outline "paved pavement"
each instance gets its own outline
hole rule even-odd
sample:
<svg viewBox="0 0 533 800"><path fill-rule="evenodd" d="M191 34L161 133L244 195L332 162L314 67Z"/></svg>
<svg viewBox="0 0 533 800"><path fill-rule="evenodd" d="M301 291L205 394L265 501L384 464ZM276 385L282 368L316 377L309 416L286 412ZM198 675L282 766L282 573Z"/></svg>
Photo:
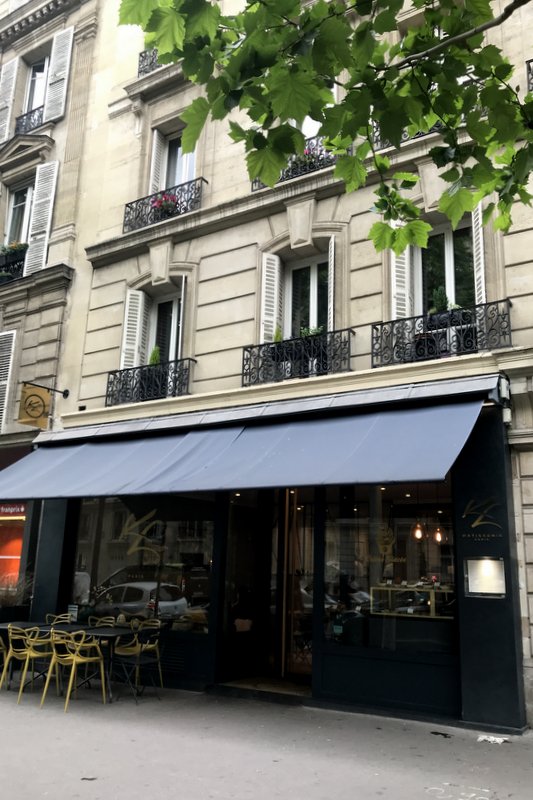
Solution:
<svg viewBox="0 0 533 800"><path fill-rule="evenodd" d="M0 800L78 800L271 800L370 800L377 798L404 800L533 800L533 733L510 737L502 744L477 740L488 733L435 724L170 690L162 691L160 700L147 691L137 706L131 694L108 706L101 705L97 689L81 690L65 715L61 699L51 693L43 710L39 709L40 691L25 694L17 707L15 692L0 692L0 718L2 722L0 765L2 780Z"/></svg>

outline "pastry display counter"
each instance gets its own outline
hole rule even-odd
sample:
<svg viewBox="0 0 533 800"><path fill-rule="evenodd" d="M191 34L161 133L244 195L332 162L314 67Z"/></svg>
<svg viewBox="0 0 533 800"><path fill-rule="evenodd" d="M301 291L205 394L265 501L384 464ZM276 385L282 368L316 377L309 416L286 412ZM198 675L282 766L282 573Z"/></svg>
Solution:
<svg viewBox="0 0 533 800"><path fill-rule="evenodd" d="M415 584L413 585L383 585L371 587L370 592L370 613L374 615L426 617L448 619L454 618L455 592L451 586L436 586L432 584Z"/></svg>

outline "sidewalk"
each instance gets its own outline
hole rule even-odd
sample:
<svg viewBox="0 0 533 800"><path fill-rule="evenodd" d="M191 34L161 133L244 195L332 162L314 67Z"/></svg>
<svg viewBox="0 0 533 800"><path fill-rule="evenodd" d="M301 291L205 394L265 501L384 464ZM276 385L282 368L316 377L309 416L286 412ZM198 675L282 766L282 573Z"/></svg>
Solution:
<svg viewBox="0 0 533 800"><path fill-rule="evenodd" d="M26 693L17 707L15 691L0 691L2 799L99 800L268 800L369 800L386 797L396 800L530 800L533 796L533 733L509 737L503 745L477 741L487 733L432 724L257 701L165 690L159 700L149 692L136 703L128 694L112 705L102 706L96 690L81 690L65 715L62 700L51 693L43 710L39 710L40 690Z"/></svg>

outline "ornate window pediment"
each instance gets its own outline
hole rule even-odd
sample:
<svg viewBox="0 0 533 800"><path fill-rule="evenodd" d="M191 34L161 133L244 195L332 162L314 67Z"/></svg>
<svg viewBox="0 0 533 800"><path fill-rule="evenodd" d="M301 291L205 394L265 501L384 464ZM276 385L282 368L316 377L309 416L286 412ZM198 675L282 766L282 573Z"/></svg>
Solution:
<svg viewBox="0 0 533 800"><path fill-rule="evenodd" d="M24 177L28 173L33 173L38 165L47 160L55 141L49 135L27 135L17 135L0 148L0 180L5 184L9 185Z"/></svg>

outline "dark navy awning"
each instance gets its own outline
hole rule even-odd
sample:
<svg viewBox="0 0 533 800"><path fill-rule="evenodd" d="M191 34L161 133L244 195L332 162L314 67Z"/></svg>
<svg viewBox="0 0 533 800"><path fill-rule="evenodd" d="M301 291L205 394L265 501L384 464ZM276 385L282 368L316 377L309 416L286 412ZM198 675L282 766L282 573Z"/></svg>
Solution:
<svg viewBox="0 0 533 800"><path fill-rule="evenodd" d="M481 410L482 400L467 402L435 405L421 408L384 410L346 416L284 421L272 424L206 428L167 435L115 441L90 441L79 444L43 446L0 473L0 499L11 500L129 495L274 487L443 480L465 443Z"/></svg>

